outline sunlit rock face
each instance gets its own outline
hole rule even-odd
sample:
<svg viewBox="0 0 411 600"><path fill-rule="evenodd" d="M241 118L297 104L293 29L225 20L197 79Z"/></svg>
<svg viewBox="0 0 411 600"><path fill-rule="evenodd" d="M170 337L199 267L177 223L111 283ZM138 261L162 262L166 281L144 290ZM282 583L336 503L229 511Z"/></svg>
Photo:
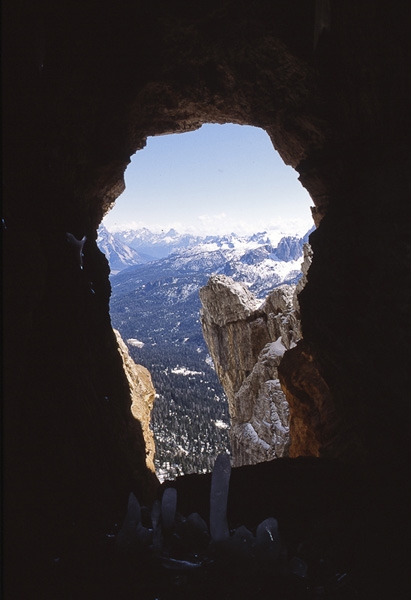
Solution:
<svg viewBox="0 0 411 600"><path fill-rule="evenodd" d="M108 267L95 244L97 226L124 187L123 172L135 151L144 147L146 136L193 130L205 122L246 124L265 128L284 161L294 167L313 200L316 231L309 237L314 257L299 301L304 342L284 356L296 362L283 381L300 406L316 406L328 433L320 441L316 433L308 449L301 434L298 453L327 451L351 463L369 482L374 476L373 501L379 496L383 517L375 521L383 525L398 512L393 500L407 476L409 448L410 248L409 242L411 81L408 4L351 0L323 2L210 1L124 2L5 0L3 14L3 141L5 149L3 198L4 348L4 434L7 501L5 514L14 534L7 536L10 562L20 567L30 559L46 561L63 547L81 548L84 535L100 532L124 510L131 486L139 500L151 489L141 428L130 413L130 391L110 323ZM303 381L289 380L298 371L303 374L311 359L324 383L325 399ZM253 364L239 365L248 378L261 350L272 340L264 323L254 338ZM67 232L80 241L85 236L83 267L67 238ZM319 28L318 7L329 6L326 28ZM311 410L307 410L299 428L313 431ZM20 574L8 580L22 581Z"/></svg>
<svg viewBox="0 0 411 600"><path fill-rule="evenodd" d="M295 346L300 336L299 323L294 314L293 303L294 286L282 286L271 292L263 303L257 300L244 284L234 282L231 278L223 275L216 275L211 277L207 285L199 290L202 304L201 319L204 336L221 382L228 397L231 425L230 436L234 466L256 463L287 455L290 441L289 430L289 408L278 379L278 367L286 349Z"/></svg>
<svg viewBox="0 0 411 600"><path fill-rule="evenodd" d="M296 285L295 290L293 296L293 304L295 311L296 318L300 320L300 307L298 299L299 294L304 288L307 282L308 271L311 265L313 257L312 249L309 243L305 243L303 246L303 261L301 264L301 269L302 275L300 279Z"/></svg>
<svg viewBox="0 0 411 600"><path fill-rule="evenodd" d="M141 365L136 364L131 357L127 347L118 331L114 330L116 337L120 354L124 365L124 369L126 374L130 389L131 401L131 412L135 419L141 424L146 450L146 466L153 472L155 472L154 462L155 448L155 444L153 432L150 427L151 413L155 398L155 392L150 373L146 368Z"/></svg>
<svg viewBox="0 0 411 600"><path fill-rule="evenodd" d="M233 281L230 277L223 275L216 275L209 280L208 285L200 289L200 296L202 307L201 319L204 336L216 366L218 375L230 402L241 385L256 363L259 353L266 343L271 341L266 322L263 318L263 313L258 310L260 303L244 284Z"/></svg>

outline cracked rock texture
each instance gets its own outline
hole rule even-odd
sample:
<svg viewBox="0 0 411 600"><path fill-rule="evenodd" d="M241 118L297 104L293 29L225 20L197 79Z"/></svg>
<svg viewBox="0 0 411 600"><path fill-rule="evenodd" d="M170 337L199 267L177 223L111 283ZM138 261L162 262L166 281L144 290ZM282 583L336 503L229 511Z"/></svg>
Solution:
<svg viewBox="0 0 411 600"><path fill-rule="evenodd" d="M110 283L107 263L95 245L97 226L124 188L124 172L133 154L143 148L148 136L191 131L206 123L233 123L264 128L283 160L298 172L300 182L311 194L316 229L309 237L314 256L299 301L303 341L286 353L279 372L290 395L291 437L299 440L299 453L327 453L342 460L359 475L381 512L376 521L388 531L403 531L401 524L387 521L402 513L398 509L409 472L411 249L409 230L411 154L411 53L408 3L370 0L293 0L197 0L105 0L4 0L2 8L3 142L3 340L4 354L3 421L5 518L13 535L6 535L8 562L17 568L7 581L32 581L28 574L67 548L78 550L107 533L108 526L122 517L131 489L143 504L154 496L157 484L147 466L143 430L130 413L130 391L109 318ZM245 334L253 353L238 358L241 377L248 378L264 345L273 341L262 313ZM79 241L86 235L82 270L65 234L70 233ZM382 553L380 541L363 548L377 562L395 550L392 544ZM226 382L234 395L241 378L232 375ZM293 414L300 420L300 434L293 434ZM232 323L230 336L241 341L241 334ZM265 209L267 221L275 217L275 206ZM314 364L319 379L304 376ZM29 597L33 589L10 597ZM321 15L326 6L326 28Z"/></svg>
<svg viewBox="0 0 411 600"><path fill-rule="evenodd" d="M146 453L146 466L155 474L154 458L155 452L155 444L153 432L150 427L151 413L155 398L155 392L150 373L146 368L141 365L135 363L129 354L127 346L118 331L114 330L116 337L120 354L122 359L130 390L131 400L131 413L141 425L144 438Z"/></svg>
<svg viewBox="0 0 411 600"><path fill-rule="evenodd" d="M294 314L293 304L294 286L281 286L269 294L263 303L257 300L244 284L239 283L224 275L216 275L211 277L207 285L200 289L200 298L202 303L201 320L204 335L218 375L228 398L231 425L230 434L233 466L238 466L266 461L278 457L287 456L290 443L289 408L278 378L278 367L285 350L295 346L300 336L300 325Z"/></svg>

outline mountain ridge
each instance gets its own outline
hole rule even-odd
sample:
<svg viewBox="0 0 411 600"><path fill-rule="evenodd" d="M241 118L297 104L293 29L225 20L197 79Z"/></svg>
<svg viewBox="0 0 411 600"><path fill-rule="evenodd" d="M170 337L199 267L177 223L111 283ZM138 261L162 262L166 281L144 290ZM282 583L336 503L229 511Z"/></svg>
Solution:
<svg viewBox="0 0 411 600"><path fill-rule="evenodd" d="M140 234L144 248L153 257L151 243L157 252L161 245L166 256L137 264L130 264L110 276L112 291L110 303L110 311L113 328L119 330L134 361L150 370L156 392L151 424L156 440L155 466L158 476L169 478L185 473L200 472L210 468L217 454L230 448L228 407L226 396L218 379L202 333L200 318L201 303L199 292L212 275L225 275L238 282L243 282L261 303L273 289L283 284L296 284L302 276L303 246L309 236L284 236L274 245L264 231L245 238L234 234L226 236L182 237L175 231L158 234L143 230ZM114 241L119 243L123 253L126 244L113 235ZM115 246L107 256L110 263L114 258ZM201 428L196 428L201 417Z"/></svg>
<svg viewBox="0 0 411 600"><path fill-rule="evenodd" d="M280 262L287 262L299 259L302 255L302 248L313 228L302 237L294 235L282 236L278 241L266 231L243 236L234 233L223 235L213 235L201 236L189 234L181 234L172 228L168 232L155 233L146 228L111 232L102 224L98 232L98 244L100 248L108 258L112 274L116 274L135 265L145 264L166 258L175 253L179 254L198 248L206 252L221 251L236 251L244 254L243 263L247 262L246 253L248 253L250 264L254 264L257 257L265 254L264 258L268 258Z"/></svg>

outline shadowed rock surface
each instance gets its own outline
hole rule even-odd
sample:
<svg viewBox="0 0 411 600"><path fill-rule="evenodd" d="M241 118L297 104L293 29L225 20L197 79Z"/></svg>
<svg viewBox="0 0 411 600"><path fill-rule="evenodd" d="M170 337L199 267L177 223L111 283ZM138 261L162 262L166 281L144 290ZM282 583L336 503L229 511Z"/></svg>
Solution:
<svg viewBox="0 0 411 600"><path fill-rule="evenodd" d="M100 220L124 188L123 173L133 153L144 147L147 136L194 130L205 122L246 124L265 128L284 161L295 168L313 200L316 229L309 237L314 257L299 301L304 342L287 353L290 364L283 377L299 411L301 426L313 434L300 437L299 453L317 452L336 457L359 475L361 505L360 538L347 528L358 559L355 572L362 597L377 597L385 586L387 597L401 597L405 558L404 522L409 518L403 483L408 480L409 455L410 241L409 236L411 71L408 2L272 0L142 1L4 0L3 5L3 88L4 184L3 188L4 388L4 554L8 597L100 597L110 589L132 597L146 594L144 567L134 579L116 577L106 586L101 567L110 565L101 541L123 517L131 490L142 504L151 502L158 486L147 466L142 428L130 413L130 391L107 310L110 291L107 263L95 244ZM84 242L82 269L75 248L67 242L67 233ZM254 578L243 569L242 590L255 590ZM314 386L307 383L308 364L314 364L319 378ZM64 557L65 568L56 572L50 562ZM359 500L355 494L348 503L354 513ZM295 596L307 594L304 583Z"/></svg>

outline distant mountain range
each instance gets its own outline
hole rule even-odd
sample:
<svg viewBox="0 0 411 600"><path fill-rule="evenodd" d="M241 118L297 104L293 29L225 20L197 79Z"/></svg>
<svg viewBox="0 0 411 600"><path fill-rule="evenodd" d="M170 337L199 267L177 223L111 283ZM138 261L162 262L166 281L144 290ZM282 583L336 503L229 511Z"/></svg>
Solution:
<svg viewBox="0 0 411 600"><path fill-rule="evenodd" d="M98 245L105 254L109 261L112 274L116 274L131 266L146 264L169 256L174 253L181 253L185 250L195 250L194 254L211 253L221 249L230 261L236 255L243 263L254 264L265 259L270 259L277 262L288 262L298 260L302 255L302 246L308 240L308 236L312 229L303 237L291 236L283 236L277 244L273 239L273 235L266 232L262 232L247 236L240 236L233 233L228 235L220 236L196 236L189 234L181 234L173 229L166 232L156 233L152 232L146 228L119 231L111 233L102 225L98 233Z"/></svg>
<svg viewBox="0 0 411 600"><path fill-rule="evenodd" d="M179 250L201 244L203 240L207 239L200 236L195 236L188 234L181 234L171 228L168 232L155 233L146 228L142 228L135 230L131 229L117 232L113 234L116 240L132 248L140 253L149 255L154 259L164 258L175 250Z"/></svg>
<svg viewBox="0 0 411 600"><path fill-rule="evenodd" d="M262 299L274 288L284 283L295 284L300 278L304 243L308 240L309 231L304 237L284 236L274 247L265 231L245 238L236 235L200 237L179 234L173 230L163 234L155 234L146 229L110 234L106 229L100 228L98 242L101 249L106 255L112 269L111 282L112 286L111 315L114 327L121 332L123 339L137 339L144 344L163 344L175 346L182 343L205 349L199 322L200 303L198 289L206 284L211 274L224 274L247 284L256 297ZM160 258L153 258L155 253L164 255Z"/></svg>
<svg viewBox="0 0 411 600"><path fill-rule="evenodd" d="M155 259L154 256L144 254L143 252L139 252L131 246L124 242L121 235L114 235L107 230L104 226L100 226L98 233L98 238L97 242L100 249L106 256L110 265L111 273L115 274L128 267L139 264L143 264Z"/></svg>
<svg viewBox="0 0 411 600"><path fill-rule="evenodd" d="M275 243L266 232L244 237L236 235L199 237L186 234L182 235L173 230L158 235L146 229L110 233L102 226L99 231L98 244L110 262L112 292L110 310L113 326L120 331L134 360L150 369L158 396L153 413L153 426L157 442L156 469L168 476L202 470L204 466L190 445L194 434L192 428L200 412L213 414L207 438L215 451L228 443L227 431L220 424L228 425L228 415L224 393L218 381L203 337L199 317L200 309L199 288L205 285L212 274L224 274L247 284L256 297L262 299L274 288L284 283L297 283L300 278L304 244L308 239L309 231L304 237L286 236ZM187 418L190 423L185 432L186 442L176 439L175 427L171 422L170 405L180 428ZM177 443L186 462L173 463L171 447L175 448ZM187 379L185 373L190 373L189 387L180 383Z"/></svg>

